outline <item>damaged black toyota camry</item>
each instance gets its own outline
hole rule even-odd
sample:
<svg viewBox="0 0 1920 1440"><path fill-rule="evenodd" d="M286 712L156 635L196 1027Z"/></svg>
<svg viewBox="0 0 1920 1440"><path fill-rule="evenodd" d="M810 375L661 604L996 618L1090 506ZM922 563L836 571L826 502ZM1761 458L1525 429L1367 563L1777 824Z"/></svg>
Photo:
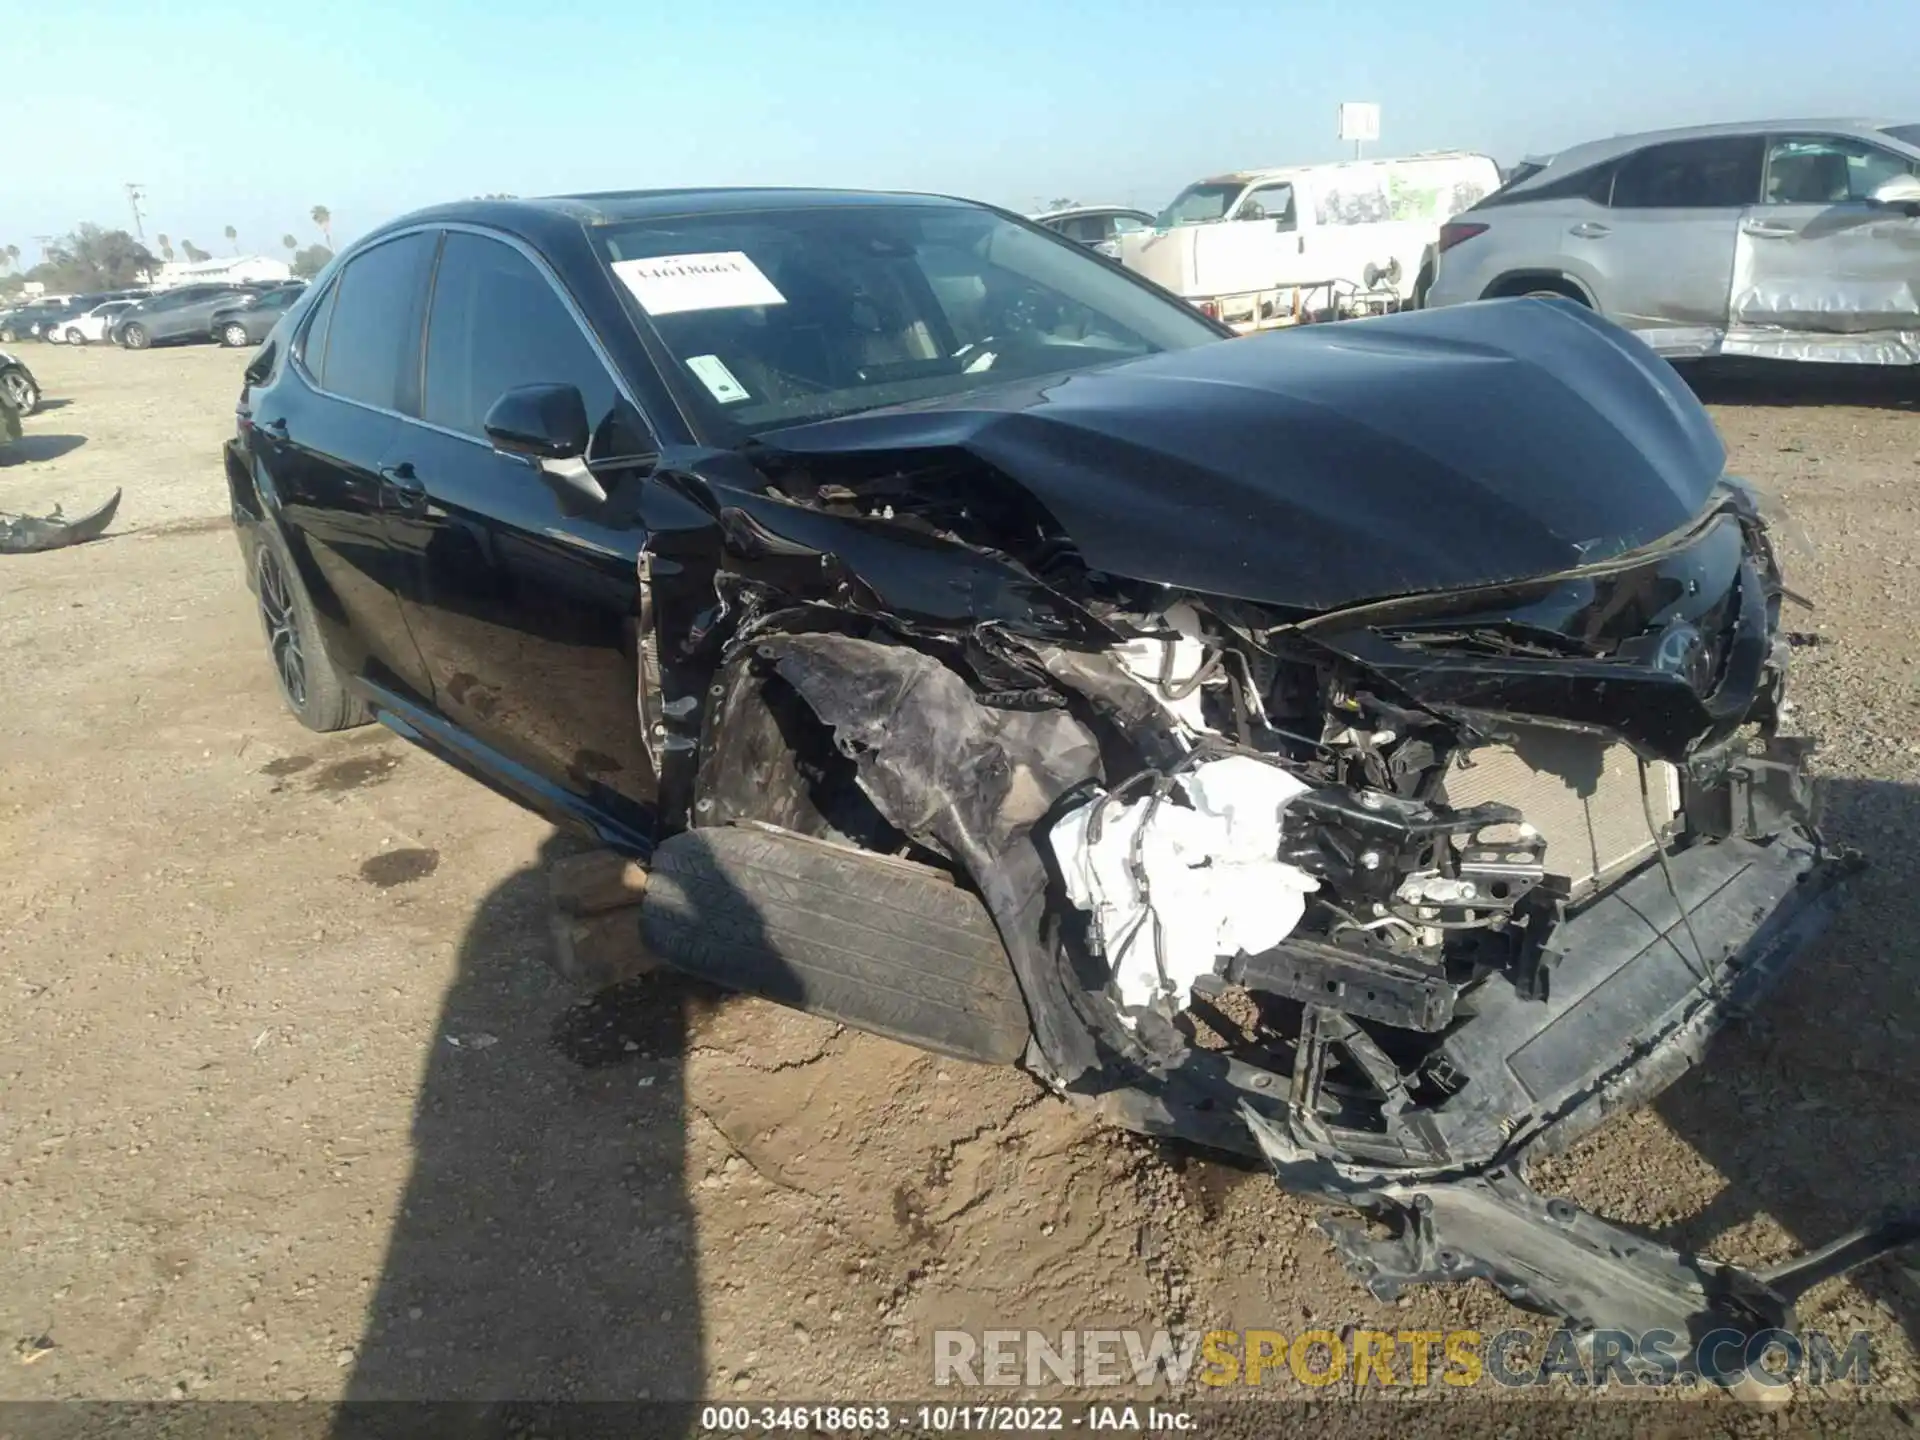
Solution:
<svg viewBox="0 0 1920 1440"><path fill-rule="evenodd" d="M1025 1067L1052 1089L1136 1130L1264 1156L1283 1185L1367 1217L1326 1228L1370 1288L1475 1277L1580 1324L1688 1332L1784 1323L1801 1288L1903 1238L1889 1225L1763 1274L1684 1256L1528 1187L1525 1166L1672 1081L1823 925L1855 860L1820 838L1803 742L1783 731L1783 584L1761 499L1730 476L1711 422L1671 368L1635 339L1569 302L1511 300L1239 339L1113 264L1003 212L944 198L783 191L633 193L449 206L412 215L358 242L287 315L249 368L226 458L235 515L283 699L315 729L377 719L486 781L646 862L645 943L669 965L946 1054Z"/></svg>

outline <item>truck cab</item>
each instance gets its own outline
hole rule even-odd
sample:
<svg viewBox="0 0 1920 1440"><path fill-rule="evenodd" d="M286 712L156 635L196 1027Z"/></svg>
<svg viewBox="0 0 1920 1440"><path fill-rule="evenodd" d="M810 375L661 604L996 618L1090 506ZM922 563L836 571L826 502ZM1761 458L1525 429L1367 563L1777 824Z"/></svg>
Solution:
<svg viewBox="0 0 1920 1440"><path fill-rule="evenodd" d="M1190 184L1159 214L1152 229L1116 237L1120 262L1243 333L1313 320L1391 311L1412 303L1423 260L1443 223L1499 186L1499 170L1490 158L1463 151L1400 158L1272 168L1223 174Z"/></svg>

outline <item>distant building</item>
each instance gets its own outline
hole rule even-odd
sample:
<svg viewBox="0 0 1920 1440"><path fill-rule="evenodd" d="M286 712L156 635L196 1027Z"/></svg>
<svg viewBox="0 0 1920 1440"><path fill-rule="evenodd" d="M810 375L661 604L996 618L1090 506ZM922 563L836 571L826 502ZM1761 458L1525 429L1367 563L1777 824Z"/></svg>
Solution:
<svg viewBox="0 0 1920 1440"><path fill-rule="evenodd" d="M210 259L196 262L180 261L166 262L153 274L153 288L158 291L189 283L226 281L237 282L269 282L290 279L291 271L287 262L263 256L240 256Z"/></svg>

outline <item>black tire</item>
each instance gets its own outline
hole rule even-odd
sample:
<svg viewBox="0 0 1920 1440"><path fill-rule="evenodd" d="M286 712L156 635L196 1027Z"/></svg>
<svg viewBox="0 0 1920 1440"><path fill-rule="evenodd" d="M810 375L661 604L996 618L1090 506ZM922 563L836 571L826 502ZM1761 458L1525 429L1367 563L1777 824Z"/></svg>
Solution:
<svg viewBox="0 0 1920 1440"><path fill-rule="evenodd" d="M23 417L37 413L41 403L41 393L36 381L24 367L15 365L0 369L0 386L4 386L10 403Z"/></svg>
<svg viewBox="0 0 1920 1440"><path fill-rule="evenodd" d="M1485 298L1532 298L1567 299L1584 306L1588 305L1587 297L1571 282L1544 275L1523 277L1501 283L1490 289Z"/></svg>
<svg viewBox="0 0 1920 1440"><path fill-rule="evenodd" d="M945 1054L988 1063L1014 1063L1026 1049L1031 1026L1009 959L983 902L935 869L784 831L722 826L673 835L656 849L640 921L647 946L663 961L689 974Z"/></svg>
<svg viewBox="0 0 1920 1440"><path fill-rule="evenodd" d="M125 348L138 350L148 348L151 343L151 337L142 325L135 322L129 322L121 329L120 342Z"/></svg>
<svg viewBox="0 0 1920 1440"><path fill-rule="evenodd" d="M299 722L311 731L330 732L362 726L372 719L366 705L346 689L343 677L327 655L309 595L282 537L271 523L261 525L261 540L255 555L255 593L275 677L283 702Z"/></svg>
<svg viewBox="0 0 1920 1440"><path fill-rule="evenodd" d="M84 333L75 328L69 327L66 332L66 344L76 347L82 347L89 343Z"/></svg>
<svg viewBox="0 0 1920 1440"><path fill-rule="evenodd" d="M251 343L245 327L236 321L222 327L218 339L223 346L230 348L242 348Z"/></svg>
<svg viewBox="0 0 1920 1440"><path fill-rule="evenodd" d="M8 325L0 325L0 343L7 344L18 343L20 336L17 330Z"/></svg>

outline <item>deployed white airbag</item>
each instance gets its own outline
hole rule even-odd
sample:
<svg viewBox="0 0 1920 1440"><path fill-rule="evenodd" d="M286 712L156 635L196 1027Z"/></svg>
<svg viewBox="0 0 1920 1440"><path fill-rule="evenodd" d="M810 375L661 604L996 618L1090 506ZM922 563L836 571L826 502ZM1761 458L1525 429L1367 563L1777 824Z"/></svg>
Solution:
<svg viewBox="0 0 1920 1440"><path fill-rule="evenodd" d="M1114 806L1102 796L1062 816L1048 835L1072 902L1093 916L1094 940L1111 967L1113 986L1123 1006L1147 1006L1163 994L1182 1008L1194 980L1213 971L1217 957L1259 953L1278 945L1299 923L1315 879L1277 858L1282 809L1308 786L1284 770L1243 755L1202 763L1177 781L1192 808L1167 799L1154 807L1149 797ZM1144 895L1130 863L1137 836ZM1090 839L1095 811L1102 811L1099 838Z"/></svg>

